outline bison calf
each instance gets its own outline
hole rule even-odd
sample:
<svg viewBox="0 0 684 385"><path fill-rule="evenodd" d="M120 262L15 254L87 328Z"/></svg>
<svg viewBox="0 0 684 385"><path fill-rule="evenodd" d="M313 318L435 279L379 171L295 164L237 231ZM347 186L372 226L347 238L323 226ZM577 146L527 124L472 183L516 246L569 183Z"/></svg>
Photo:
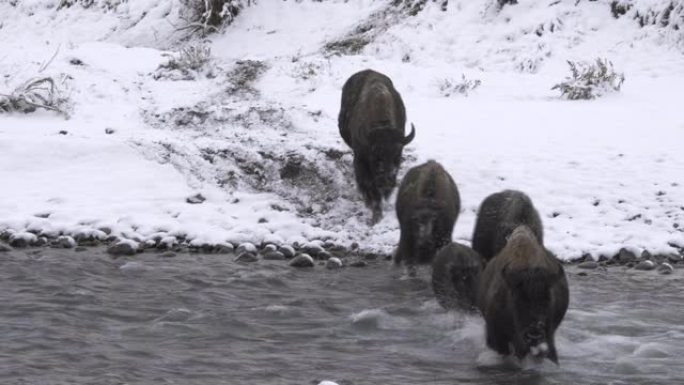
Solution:
<svg viewBox="0 0 684 385"><path fill-rule="evenodd" d="M432 160L412 168L408 171L400 185L396 203L396 211L400 227L400 241L395 257L395 263L404 262L410 273L416 264L428 264L432 261L437 250L441 247L451 242L452 233L460 208L460 199L457 187L452 178L439 163Z"/></svg>
<svg viewBox="0 0 684 385"><path fill-rule="evenodd" d="M518 225L526 225L531 229L539 243L543 245L543 230L541 220L529 197L520 191L512 190L505 190L489 196L483 201L479 209L472 241L472 247L487 261L493 258L506 244L506 239Z"/></svg>
<svg viewBox="0 0 684 385"><path fill-rule="evenodd" d="M387 76L372 70L364 70L351 76L343 86L341 105L338 121L339 130L343 140L352 148L354 155L353 165L357 184L367 206L371 208L373 216L371 223L377 223L382 217L382 200L388 199L396 184L396 177L401 161L403 147L412 141L415 135L415 130L413 126L409 135L405 136L406 113L402 99Z"/></svg>
<svg viewBox="0 0 684 385"><path fill-rule="evenodd" d="M503 248L486 266L481 278L478 294L478 306L486 322L486 342L490 348L504 355L513 354L519 358L529 355L540 359L547 358L558 365L558 358L554 338L554 334L561 322L568 308L569 298L568 286L563 267L540 243L532 230L525 225L521 225L512 232Z"/></svg>
<svg viewBox="0 0 684 385"><path fill-rule="evenodd" d="M477 291L484 262L481 256L471 248L457 243L452 243L439 249L432 264L432 286L438 303L447 310L455 309L472 310L477 309Z"/></svg>

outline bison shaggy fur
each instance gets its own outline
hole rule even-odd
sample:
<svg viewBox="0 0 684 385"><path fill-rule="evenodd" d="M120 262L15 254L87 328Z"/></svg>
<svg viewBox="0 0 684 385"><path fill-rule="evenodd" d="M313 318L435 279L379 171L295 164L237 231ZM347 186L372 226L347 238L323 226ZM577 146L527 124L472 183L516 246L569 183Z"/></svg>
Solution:
<svg viewBox="0 0 684 385"><path fill-rule="evenodd" d="M514 190L505 190L489 196L483 201L478 211L476 223L472 240L472 247L487 261L493 258L506 244L506 239L517 226L524 225L531 229L539 243L543 245L543 231L541 219L530 198L522 192Z"/></svg>
<svg viewBox="0 0 684 385"><path fill-rule="evenodd" d="M415 133L413 126L410 134L405 136L406 113L403 101L389 77L378 72L369 69L354 74L346 82L343 87L340 113L338 119L338 127L343 140L353 150L354 158L353 163L356 182L367 206L371 208L373 216L371 222L376 224L382 217L382 201L388 199L396 184L396 178L402 157L403 147L413 140Z"/></svg>
<svg viewBox="0 0 684 385"><path fill-rule="evenodd" d="M400 241L395 257L395 263L404 262L407 267L411 268L418 264L427 264L431 263L438 249L450 243L454 226L460 210L460 199L458 190L452 178L441 165L434 160L430 160L424 164L411 168L402 180L396 200L396 211L400 227Z"/></svg>
<svg viewBox="0 0 684 385"><path fill-rule="evenodd" d="M492 349L503 355L512 354L519 358L530 356L537 359L547 358L558 365L558 358L554 335L568 308L569 294L567 279L562 265L541 245L534 232L527 225L520 225L511 234L504 247L486 266L481 278L478 293L478 306L486 322L486 343Z"/></svg>

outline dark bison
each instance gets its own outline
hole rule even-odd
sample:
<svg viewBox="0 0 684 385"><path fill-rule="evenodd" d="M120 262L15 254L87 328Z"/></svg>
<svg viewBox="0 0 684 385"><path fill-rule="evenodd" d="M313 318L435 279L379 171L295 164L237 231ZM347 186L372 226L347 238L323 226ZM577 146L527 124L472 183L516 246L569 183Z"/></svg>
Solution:
<svg viewBox="0 0 684 385"><path fill-rule="evenodd" d="M564 270L560 262L556 259L541 245L533 231L527 225L521 225L514 230L509 237L504 248L487 264L481 278L478 294L478 306L486 322L486 342L490 348L504 355L513 354L519 358L529 355L539 359L547 358L558 365L558 358L554 338L554 334L561 322L568 308L569 298L568 286Z"/></svg>
<svg viewBox="0 0 684 385"><path fill-rule="evenodd" d="M402 180L396 200L396 211L400 227L400 239L398 248L395 255L395 263L404 262L410 273L415 265L431 263L437 250L441 247L451 242L452 233L460 208L460 199L458 190L453 180L440 164L432 159L424 164L411 168Z"/></svg>
<svg viewBox="0 0 684 385"><path fill-rule="evenodd" d="M376 224L382 217L382 200L388 198L395 186L397 173L400 165L403 147L413 140L415 133L413 124L409 136L404 136L406 119L405 107L401 98L388 77L372 70L365 70L352 75L344 84L342 92L341 108L338 119L339 130L343 140L352 148L354 155L354 168L357 184L367 206L372 209L373 216L371 222Z"/></svg>
<svg viewBox="0 0 684 385"><path fill-rule="evenodd" d="M487 261L493 258L506 244L506 239L517 226L524 224L531 229L539 243L543 245L543 230L541 220L529 197L520 191L512 190L505 190L489 196L483 201L479 209L471 246Z"/></svg>
<svg viewBox="0 0 684 385"><path fill-rule="evenodd" d="M438 303L446 309L477 310L477 292L482 271L484 267L484 262L481 256L471 248L457 243L451 243L438 250L432 265L432 286Z"/></svg>

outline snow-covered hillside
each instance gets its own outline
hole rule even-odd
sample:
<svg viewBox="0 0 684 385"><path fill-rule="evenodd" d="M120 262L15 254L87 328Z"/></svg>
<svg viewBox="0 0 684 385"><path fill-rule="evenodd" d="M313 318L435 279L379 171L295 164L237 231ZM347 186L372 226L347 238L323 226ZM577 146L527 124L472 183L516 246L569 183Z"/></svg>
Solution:
<svg viewBox="0 0 684 385"><path fill-rule="evenodd" d="M29 79L50 76L60 80L70 118L44 111L0 115L0 229L7 236L98 234L97 229L111 230L114 236L142 241L171 235L195 245L242 241L288 243L320 239L389 253L400 238L392 201L385 206L385 218L373 228L367 225L370 216L354 186L350 151L338 135L337 118L342 83L354 72L370 67L390 76L405 100L409 121L416 124L417 138L407 147L402 172L428 159L437 159L452 174L461 192L462 208L453 239L469 243L479 203L489 194L509 187L529 193L544 219L547 246L565 260L586 254L612 256L621 248L673 254L684 248L684 120L679 109L680 90L684 89L684 60L679 29L634 19L640 9L665 9L667 1L643 0L633 2L622 18L611 15L611 1L525 1L499 10L494 0L449 1L446 11L431 1L416 15L382 0L280 1L261 0L244 9L230 26L204 40L188 35L180 1L109 1L110 7L75 5L57 10L52 0L28 0L0 3L2 53L0 57L0 94L7 94ZM626 78L621 91L590 101L564 101L552 87L570 74L566 61L590 61L607 57ZM482 82L465 96L454 90L463 78ZM196 70L182 71L188 58L200 59ZM185 200L198 193L207 199L194 205ZM670 23L680 22L682 12L671 11Z"/></svg>

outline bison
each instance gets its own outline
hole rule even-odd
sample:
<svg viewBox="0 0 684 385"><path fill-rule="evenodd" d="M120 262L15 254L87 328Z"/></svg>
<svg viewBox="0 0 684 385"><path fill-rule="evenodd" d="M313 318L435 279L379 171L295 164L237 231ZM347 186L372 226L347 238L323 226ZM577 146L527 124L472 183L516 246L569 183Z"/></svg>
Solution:
<svg viewBox="0 0 684 385"><path fill-rule="evenodd" d="M400 240L395 256L395 263L399 265L403 261L409 273L414 274L413 268L418 264L427 264L431 263L437 250L441 247L451 242L452 233L460 208L460 199L458 190L452 178L441 165L434 160L430 160L424 164L411 168L402 180L396 200L396 211L400 227Z"/></svg>
<svg viewBox="0 0 684 385"><path fill-rule="evenodd" d="M540 243L532 229L525 225L520 225L512 231L504 247L492 260L488 262L482 275L478 292L478 306L486 322L486 343L492 349L503 355L513 354L520 359L529 355L537 359L547 358L558 365L558 358L554 338L554 334L563 319L568 307L569 299L568 285L563 266Z"/></svg>
<svg viewBox="0 0 684 385"><path fill-rule="evenodd" d="M415 129L412 124L410 135L405 136L406 111L401 97L394 87L392 81L385 75L369 69L353 74L343 86L340 112L338 119L339 131L344 141L353 151L354 157L353 162L356 182L366 204L372 211L371 223L375 225L382 217L382 201L388 199L396 184L396 177L401 162L403 147L412 141L415 135Z"/></svg>
<svg viewBox="0 0 684 385"><path fill-rule="evenodd" d="M477 291L479 287L480 276L483 270L484 262L481 256L471 248L457 243L451 243L438 250L432 265L432 287L438 303L447 310L458 309L471 311L477 309Z"/></svg>
<svg viewBox="0 0 684 385"><path fill-rule="evenodd" d="M517 226L524 224L531 229L539 243L543 245L543 230L541 220L529 197L520 191L512 190L505 190L488 196L483 202L479 208L471 246L487 261L493 258L506 244L506 239Z"/></svg>

